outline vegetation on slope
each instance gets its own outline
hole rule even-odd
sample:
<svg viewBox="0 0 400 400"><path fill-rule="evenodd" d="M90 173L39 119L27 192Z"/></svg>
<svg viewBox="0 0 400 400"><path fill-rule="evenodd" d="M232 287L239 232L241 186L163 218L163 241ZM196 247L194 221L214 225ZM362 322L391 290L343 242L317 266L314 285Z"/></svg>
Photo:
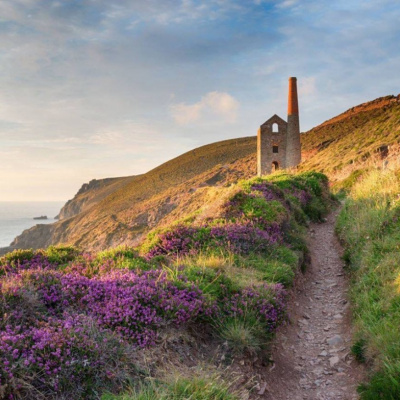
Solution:
<svg viewBox="0 0 400 400"><path fill-rule="evenodd" d="M16 238L12 245L17 248L46 247L51 244L67 243L97 250L124 244L135 245L143 234L157 225L166 225L188 213L192 212L205 205L208 195L208 187L221 187L254 176L256 137L249 137L218 142L195 149L163 164L139 177L123 178L123 186L120 179L115 182L117 189L103 198L103 196L111 186L107 186L98 193L94 191L88 207L77 215L50 225L42 225L32 228ZM90 191L77 196L68 206L71 210L75 206L79 209L79 203L88 199Z"/></svg>
<svg viewBox="0 0 400 400"><path fill-rule="evenodd" d="M223 378L217 379L191 373L192 369L182 368L186 375L177 380L172 380L155 367L157 360L146 356L146 352L162 347L163 358L168 350L181 355L174 361L178 369L184 362L184 353L180 353L184 337L189 335L193 353L194 343L205 342L208 350L215 342L223 346L226 363L237 355L262 353L268 341L284 318L286 288L292 284L295 273L308 254L301 234L308 219L319 220L327 210L330 200L326 176L310 172L296 175L283 173L242 182L235 187L225 188L225 196L214 210L179 221L170 227L154 232L137 248L123 247L97 253L83 252L73 247L51 247L46 250L18 250L0 259L0 397L18 399L98 398L102 392L107 400L127 389L126 399L236 399L235 390L228 387ZM216 369L215 354L202 352L195 363L208 363L211 370ZM163 334L176 331L173 343L160 342ZM147 384L146 376L157 379ZM150 358L154 363L150 367L146 361ZM225 381L233 381L228 375Z"/></svg>
<svg viewBox="0 0 400 400"><path fill-rule="evenodd" d="M301 170L314 170L322 172L328 175L331 181L345 179L353 170L362 169L371 162L381 164L381 159L388 155L389 147L399 143L400 129L400 95L398 96L386 96L353 108L338 116L316 127L302 135L303 162L301 166Z"/></svg>
<svg viewBox="0 0 400 400"><path fill-rule="evenodd" d="M101 179L94 179L87 183L83 184L73 199L69 200L62 208L56 218L61 220L72 217L90 208L94 205L98 203L106 197L120 188L126 185L133 180L139 178L136 176L130 176L128 177L111 178Z"/></svg>
<svg viewBox="0 0 400 400"><path fill-rule="evenodd" d="M349 265L352 286L351 294L354 310L354 321L357 331L353 351L358 359L367 363L371 368L371 378L369 383L360 387L361 398L366 400L385 399L400 399L400 254L399 250L400 236L400 198L400 176L399 171L372 170L358 181L353 187L338 220L337 230L346 247L345 258Z"/></svg>
<svg viewBox="0 0 400 400"><path fill-rule="evenodd" d="M172 160L138 177L117 178L116 180L103 182L105 187L91 189L79 194L64 208L62 216L69 217L51 225L40 225L25 232L12 243L15 248L46 247L52 244L67 243L95 250L122 245L135 245L150 229L169 225L174 221L196 212L208 202L213 204L219 189L243 179L247 179L255 175L256 167L256 137L251 137L217 142L194 150ZM343 180L347 179L351 174L361 174L371 166L382 165L384 159L390 163L398 163L397 157L400 153L399 135L400 131L400 97L387 96L355 107L301 135L303 151L303 162L299 170L316 170L327 174L337 190L341 189Z"/></svg>

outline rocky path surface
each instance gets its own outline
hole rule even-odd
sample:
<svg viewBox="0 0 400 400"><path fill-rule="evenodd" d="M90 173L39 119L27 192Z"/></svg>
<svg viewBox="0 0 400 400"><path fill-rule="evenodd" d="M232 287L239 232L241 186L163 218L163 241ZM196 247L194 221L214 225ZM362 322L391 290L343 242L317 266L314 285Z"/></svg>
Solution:
<svg viewBox="0 0 400 400"><path fill-rule="evenodd" d="M363 368L354 359L350 352L351 342L351 329L349 303L347 298L348 284L343 268L343 262L340 257L341 248L334 234L334 227L337 211L329 215L325 223L311 225L309 231L309 246L311 254L311 265L303 276L299 277L289 308L290 312L290 322L280 330L273 348L273 364L266 377L267 383L263 398L277 400L349 400L358 399L356 389L363 377Z"/></svg>

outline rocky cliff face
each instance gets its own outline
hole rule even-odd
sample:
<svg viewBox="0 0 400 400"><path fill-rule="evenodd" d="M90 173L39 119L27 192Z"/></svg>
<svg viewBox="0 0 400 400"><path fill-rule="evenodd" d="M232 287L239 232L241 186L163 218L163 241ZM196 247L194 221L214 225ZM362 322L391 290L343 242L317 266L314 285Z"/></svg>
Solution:
<svg viewBox="0 0 400 400"><path fill-rule="evenodd" d="M17 236L11 244L11 248L44 248L50 246L52 243L52 234L54 230L54 224L38 224L33 227L28 229L24 231L21 235Z"/></svg>

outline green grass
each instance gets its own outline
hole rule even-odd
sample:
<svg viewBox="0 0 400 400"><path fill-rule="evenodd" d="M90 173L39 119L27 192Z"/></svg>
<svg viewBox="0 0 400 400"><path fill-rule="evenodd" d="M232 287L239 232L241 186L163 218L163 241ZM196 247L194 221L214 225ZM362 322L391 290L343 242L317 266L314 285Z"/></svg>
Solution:
<svg viewBox="0 0 400 400"><path fill-rule="evenodd" d="M346 248L345 259L348 263L351 274L351 294L356 332L355 341L352 350L358 360L367 362L372 367L370 381L360 386L361 399L400 399L400 236L400 204L399 200L400 186L399 174L391 171L372 170L355 183L337 221L337 231Z"/></svg>
<svg viewBox="0 0 400 400"><path fill-rule="evenodd" d="M100 400L190 400L237 400L240 398L229 391L229 386L225 384L216 376L206 377L201 376L188 378L180 377L175 379L170 382L154 382L144 385L137 389L132 389L127 394L121 395L103 395Z"/></svg>
<svg viewBox="0 0 400 400"><path fill-rule="evenodd" d="M247 315L241 318L232 318L225 321L217 327L217 329L221 338L227 341L236 354L241 354L245 353L256 354L267 344L269 338L265 333L265 328L254 315L249 316Z"/></svg>

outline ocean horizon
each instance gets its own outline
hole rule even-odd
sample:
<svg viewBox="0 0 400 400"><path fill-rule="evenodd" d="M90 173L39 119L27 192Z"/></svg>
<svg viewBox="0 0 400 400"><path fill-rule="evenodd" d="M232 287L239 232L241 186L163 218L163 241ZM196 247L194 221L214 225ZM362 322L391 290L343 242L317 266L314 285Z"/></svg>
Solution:
<svg viewBox="0 0 400 400"><path fill-rule="evenodd" d="M0 247L8 247L15 237L21 234L25 230L30 228L38 224L47 224L57 222L53 217L57 216L61 208L66 202L55 201L41 202L22 202L0 201ZM48 220L34 220L34 217L39 217L41 216L47 216Z"/></svg>

